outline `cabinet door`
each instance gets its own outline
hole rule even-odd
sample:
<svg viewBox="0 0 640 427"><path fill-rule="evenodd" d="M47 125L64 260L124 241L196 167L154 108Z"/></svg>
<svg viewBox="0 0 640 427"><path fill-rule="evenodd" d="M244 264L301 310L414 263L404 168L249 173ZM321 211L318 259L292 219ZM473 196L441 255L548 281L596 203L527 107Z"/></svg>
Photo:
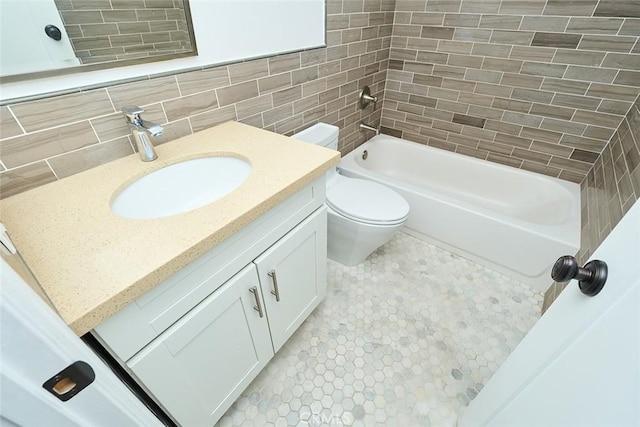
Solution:
<svg viewBox="0 0 640 427"><path fill-rule="evenodd" d="M257 266L270 327L274 351L278 351L284 343L302 323L326 295L326 279L327 219L326 208L322 207L281 239L254 261Z"/></svg>
<svg viewBox="0 0 640 427"><path fill-rule="evenodd" d="M254 265L250 264L182 318L134 357L127 362L128 367L146 388L177 422L184 426L195 426L212 425L219 419L266 364L273 355L266 316L262 317L254 308L259 300L262 305L260 288Z"/></svg>

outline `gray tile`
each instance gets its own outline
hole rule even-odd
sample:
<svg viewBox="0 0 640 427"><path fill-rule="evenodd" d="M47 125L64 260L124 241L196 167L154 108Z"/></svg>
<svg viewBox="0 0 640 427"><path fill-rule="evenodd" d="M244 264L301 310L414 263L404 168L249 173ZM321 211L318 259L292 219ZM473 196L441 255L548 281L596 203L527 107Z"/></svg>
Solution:
<svg viewBox="0 0 640 427"><path fill-rule="evenodd" d="M504 73L503 78L502 76L501 84L511 86L517 87L521 87L533 89L537 89L541 86L543 79L537 76L531 76L516 74L508 73Z"/></svg>
<svg viewBox="0 0 640 427"><path fill-rule="evenodd" d="M189 95L164 102L163 105L168 121L173 121L211 110L212 110L218 107L218 103L215 90L209 90L209 91L198 93L193 95Z"/></svg>
<svg viewBox="0 0 640 427"><path fill-rule="evenodd" d="M568 68L564 76L565 79L578 80L603 83L612 83L618 71L613 69L609 69L593 67L574 66L572 65L568 67Z"/></svg>
<svg viewBox="0 0 640 427"><path fill-rule="evenodd" d="M555 94L552 92L530 89L518 88L514 88L511 94L511 98L522 100L543 103L547 104L551 102Z"/></svg>
<svg viewBox="0 0 640 427"><path fill-rule="evenodd" d="M627 18L619 31L619 35L631 35L640 36L640 19Z"/></svg>
<svg viewBox="0 0 640 427"><path fill-rule="evenodd" d="M566 70L567 66L565 65L560 65L544 63L534 62L524 62L520 73L524 74L533 75L543 76L548 77L557 77L561 78L564 74Z"/></svg>
<svg viewBox="0 0 640 427"><path fill-rule="evenodd" d="M484 127L485 121L487 120L479 118L465 115L461 114L454 114L453 118L453 122L456 123L480 128Z"/></svg>
<svg viewBox="0 0 640 427"><path fill-rule="evenodd" d="M582 95L586 93L589 88L589 83L584 82L567 80L555 79L551 79L547 78L542 85L541 89L552 92L556 92L576 94Z"/></svg>
<svg viewBox="0 0 640 427"><path fill-rule="evenodd" d="M620 123L621 119L619 116L603 113L578 110L574 115L572 119L574 121L587 124L611 128L616 128Z"/></svg>
<svg viewBox="0 0 640 427"><path fill-rule="evenodd" d="M508 99L496 97L493 102L491 107L501 109L512 111L515 111L525 113L529 113L532 103L513 99Z"/></svg>
<svg viewBox="0 0 640 427"><path fill-rule="evenodd" d="M494 44L474 43L472 53L473 55L484 56L499 57L508 58L511 52L512 46L510 45L498 45Z"/></svg>
<svg viewBox="0 0 640 427"><path fill-rule="evenodd" d="M284 89L290 87L292 83L291 77L291 73L285 73L281 74L275 75L263 78L258 80L258 86L260 94L265 94Z"/></svg>
<svg viewBox="0 0 640 427"><path fill-rule="evenodd" d="M548 0L545 8L543 14L546 15L580 16L591 16L595 10L598 0Z"/></svg>
<svg viewBox="0 0 640 427"><path fill-rule="evenodd" d="M632 102L635 101L640 89L635 89L625 86L612 85L596 83L592 83L586 93L589 96L599 97L607 99L619 100Z"/></svg>
<svg viewBox="0 0 640 427"><path fill-rule="evenodd" d="M422 28L421 37L424 38L440 39L453 40L454 28L438 27L423 26Z"/></svg>
<svg viewBox="0 0 640 427"><path fill-rule="evenodd" d="M629 53L634 46L637 40L635 37L612 36L600 35L583 35L577 49L580 49L613 52L622 52ZM636 59L639 64L640 60Z"/></svg>
<svg viewBox="0 0 640 427"><path fill-rule="evenodd" d="M25 166L0 173L0 199L6 198L11 196L40 186L52 182L56 181L56 177L45 161L42 161Z"/></svg>
<svg viewBox="0 0 640 427"><path fill-rule="evenodd" d="M553 32L564 32L569 22L569 18L567 17L534 16L524 16L520 29L523 30L546 31Z"/></svg>
<svg viewBox="0 0 640 427"><path fill-rule="evenodd" d="M69 153L53 158L48 161L58 178L64 178L128 155L133 154L133 150L128 137L123 137L116 140L91 146L81 150Z"/></svg>
<svg viewBox="0 0 640 427"><path fill-rule="evenodd" d="M460 7L461 0L427 0L426 5L426 11L445 12L455 12L459 11ZM424 0L422 3L424 4Z"/></svg>
<svg viewBox="0 0 640 427"><path fill-rule="evenodd" d="M566 34L542 32L536 32L530 45L535 46L555 47L562 48L576 48L580 41L581 35L577 34Z"/></svg>
<svg viewBox="0 0 640 427"><path fill-rule="evenodd" d="M588 34L616 34L622 26L624 19L618 18L608 18L576 17L572 17L566 29L569 32Z"/></svg>
<svg viewBox="0 0 640 427"><path fill-rule="evenodd" d="M619 68L637 71L640 67L640 55L632 54L607 53L607 54L602 64L603 67Z"/></svg>
<svg viewBox="0 0 640 427"><path fill-rule="evenodd" d="M269 68L270 74L277 74L281 73L295 70L301 67L300 53L293 53L291 54L281 55L274 57L270 57L268 60L269 64Z"/></svg>
<svg viewBox="0 0 640 427"><path fill-rule="evenodd" d="M237 119L236 112L234 106L232 105L226 107L217 109L190 117L189 121L194 132L206 129L228 121Z"/></svg>
<svg viewBox="0 0 640 427"><path fill-rule="evenodd" d="M41 160L94 144L98 142L97 138L89 122L84 121L75 124L67 125L56 128L34 133L27 134L10 139L0 141L0 158L6 167L13 168Z"/></svg>
<svg viewBox="0 0 640 427"><path fill-rule="evenodd" d="M565 157L569 157L573 151L573 148L568 147L553 143L546 142L542 141L534 140L531 145L531 150L537 151L551 155ZM560 168L562 166L557 166Z"/></svg>
<svg viewBox="0 0 640 427"><path fill-rule="evenodd" d="M519 29L522 20L522 16L489 15L482 15L482 19L481 19L479 24L479 28L501 29L508 30L515 30ZM504 7L506 2L503 0L502 5Z"/></svg>
<svg viewBox="0 0 640 427"><path fill-rule="evenodd" d="M258 96L258 88L257 81L254 80L243 83L241 83L218 89L217 90L218 101L220 106L225 106L251 98Z"/></svg>
<svg viewBox="0 0 640 427"><path fill-rule="evenodd" d="M562 134L558 132L551 131L530 127L524 126L519 136L526 138L543 141L555 143L559 142L562 138ZM540 124L542 121L540 119Z"/></svg>
<svg viewBox="0 0 640 427"><path fill-rule="evenodd" d="M49 128L73 121L78 121L115 112L104 89L90 91L41 99L35 101L12 105L11 108L16 117L26 131L31 132Z"/></svg>
<svg viewBox="0 0 640 427"><path fill-rule="evenodd" d="M605 52L587 52L579 50L558 49L553 59L554 64L555 63L577 65L596 66L600 65L605 56Z"/></svg>
<svg viewBox="0 0 640 427"><path fill-rule="evenodd" d="M494 30L493 30L490 42L492 43L505 44L509 44L529 46L534 36L534 32L522 31Z"/></svg>
<svg viewBox="0 0 640 427"><path fill-rule="evenodd" d="M554 98L552 104L565 107L576 108L591 110L596 110L600 103L602 99L597 98L565 94L557 93Z"/></svg>
<svg viewBox="0 0 640 427"><path fill-rule="evenodd" d="M466 27L477 28L480 21L481 15L475 14L469 14L447 13L445 16L443 25L446 27Z"/></svg>
<svg viewBox="0 0 640 427"><path fill-rule="evenodd" d="M469 12L482 13L497 13L499 10L501 2L500 0L463 0L461 6L460 11L465 13Z"/></svg>
<svg viewBox="0 0 640 427"><path fill-rule="evenodd" d="M515 73L519 72L523 64L523 61L511 60L507 59L491 58L485 58L482 64L482 69L498 71Z"/></svg>
<svg viewBox="0 0 640 427"><path fill-rule="evenodd" d="M632 71L620 70L614 81L614 84L640 87L640 71Z"/></svg>
<svg viewBox="0 0 640 427"><path fill-rule="evenodd" d="M0 139L3 139L23 134L24 133L17 122L7 106L2 106L0 109Z"/></svg>
<svg viewBox="0 0 640 427"><path fill-rule="evenodd" d="M557 49L553 48L540 47L520 46L513 46L510 56L511 59L518 59L530 61L543 62L551 62L551 61L555 54Z"/></svg>
<svg viewBox="0 0 640 427"><path fill-rule="evenodd" d="M537 15L541 14L544 9L546 2L545 0L502 0L501 5L499 11L502 14L529 15Z"/></svg>
<svg viewBox="0 0 640 427"><path fill-rule="evenodd" d="M636 0L627 0L623 2L616 0L600 0L593 16L631 17L640 18L640 1Z"/></svg>
<svg viewBox="0 0 640 427"><path fill-rule="evenodd" d="M239 63L229 65L228 67L231 84L239 83L264 77L269 75L269 67L267 59L262 59L260 60L255 60Z"/></svg>
<svg viewBox="0 0 640 427"><path fill-rule="evenodd" d="M472 28L457 28L454 36L454 40L464 41L471 42L479 42L484 43L488 42L491 38L491 30L478 29Z"/></svg>
<svg viewBox="0 0 640 427"><path fill-rule="evenodd" d="M211 68L205 70L186 73L176 75L180 91L183 96L195 93L230 85L229 75L227 66Z"/></svg>
<svg viewBox="0 0 640 427"><path fill-rule="evenodd" d="M142 106L167 100L180 97L180 94L175 76L170 76L116 86L112 86L107 89L115 108L119 111L123 106L134 105Z"/></svg>

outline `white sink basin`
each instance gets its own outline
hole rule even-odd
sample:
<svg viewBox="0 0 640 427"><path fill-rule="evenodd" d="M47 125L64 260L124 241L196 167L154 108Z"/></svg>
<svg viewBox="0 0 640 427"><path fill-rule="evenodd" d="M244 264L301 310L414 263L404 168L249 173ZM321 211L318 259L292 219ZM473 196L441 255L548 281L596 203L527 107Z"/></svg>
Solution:
<svg viewBox="0 0 640 427"><path fill-rule="evenodd" d="M234 191L246 180L252 169L250 163L241 159L230 157L204 157L173 164L143 176L125 188L112 199L111 210L117 215L128 218L143 219L166 217L190 211L211 203Z"/></svg>

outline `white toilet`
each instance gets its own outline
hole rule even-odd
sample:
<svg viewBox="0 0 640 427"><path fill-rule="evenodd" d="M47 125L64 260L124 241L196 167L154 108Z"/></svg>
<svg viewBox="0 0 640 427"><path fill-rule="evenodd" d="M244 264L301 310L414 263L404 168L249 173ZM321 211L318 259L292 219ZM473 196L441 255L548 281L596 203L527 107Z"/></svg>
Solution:
<svg viewBox="0 0 640 427"><path fill-rule="evenodd" d="M409 214L409 205L404 198L386 186L369 180L341 176L335 168L327 172L326 180L326 204L328 208L328 258L349 266L360 264L375 250L387 242L401 229ZM339 128L325 123L319 123L292 136L296 139L337 150Z"/></svg>

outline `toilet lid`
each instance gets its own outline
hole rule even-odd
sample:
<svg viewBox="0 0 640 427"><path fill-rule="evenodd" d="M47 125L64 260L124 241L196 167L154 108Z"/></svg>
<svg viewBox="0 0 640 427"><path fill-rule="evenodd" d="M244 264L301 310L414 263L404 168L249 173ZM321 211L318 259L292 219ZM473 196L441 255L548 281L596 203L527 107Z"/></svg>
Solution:
<svg viewBox="0 0 640 427"><path fill-rule="evenodd" d="M346 178L341 180L326 191L327 205L342 215L355 221L373 224L396 224L404 221L409 214L409 205L406 200L394 191L384 185L368 180L353 178Z"/></svg>

